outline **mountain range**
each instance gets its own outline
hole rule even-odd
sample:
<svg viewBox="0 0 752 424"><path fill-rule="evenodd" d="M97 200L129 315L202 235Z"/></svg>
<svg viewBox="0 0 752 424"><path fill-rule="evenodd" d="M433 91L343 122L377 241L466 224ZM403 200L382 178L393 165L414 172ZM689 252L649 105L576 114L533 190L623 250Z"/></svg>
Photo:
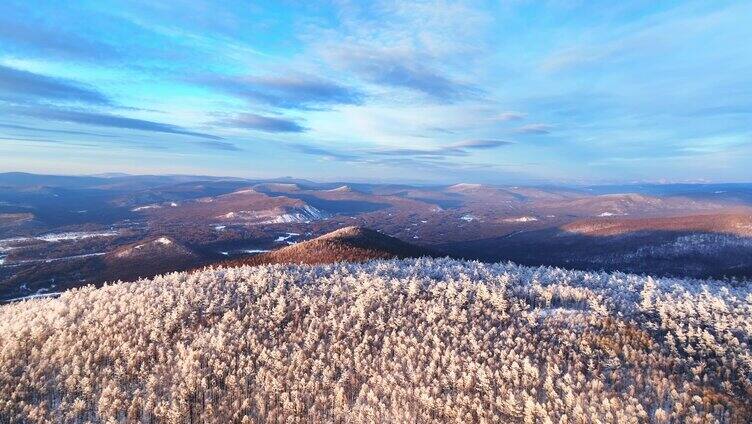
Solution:
<svg viewBox="0 0 752 424"><path fill-rule="evenodd" d="M674 184L606 186L518 186L463 183L451 185L407 185L336 182L322 183L289 178L269 180L191 176L132 176L128 175L60 176L8 173L0 175L0 300L41 295L87 284L149 276L236 260L245 263L289 260L318 261L318 257L368 258L366 251L379 251L377 233L411 245L406 251L493 262L511 260L526 265L552 265L578 269L619 271L693 277L752 277L752 194L752 184ZM294 249L272 252L347 227L361 227L363 243L316 255ZM169 244L155 244L154 240L170 240Z"/></svg>

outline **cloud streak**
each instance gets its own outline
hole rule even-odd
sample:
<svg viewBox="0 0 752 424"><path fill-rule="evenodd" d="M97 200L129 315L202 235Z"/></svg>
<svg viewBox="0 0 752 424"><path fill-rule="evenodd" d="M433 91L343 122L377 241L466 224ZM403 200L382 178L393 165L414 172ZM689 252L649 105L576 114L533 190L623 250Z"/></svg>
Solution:
<svg viewBox="0 0 752 424"><path fill-rule="evenodd" d="M51 129L11 124L0 124L0 128L23 131L29 131L47 133L75 135L95 136L100 137L110 137L108 138L117 137L115 135L98 133L92 132L71 130L57 129Z"/></svg>
<svg viewBox="0 0 752 424"><path fill-rule="evenodd" d="M83 60L110 60L120 56L113 46L58 29L49 28L44 22L34 21L31 25L28 16L22 20L0 19L0 43L5 45L5 50L31 51L46 57L50 56Z"/></svg>
<svg viewBox="0 0 752 424"><path fill-rule="evenodd" d="M102 105L110 104L108 97L96 90L70 80L52 77L0 65L0 94L9 100L21 100L40 99Z"/></svg>
<svg viewBox="0 0 752 424"><path fill-rule="evenodd" d="M478 91L468 86L454 81L431 68L418 58L407 53L384 49L380 50L366 47L358 47L356 48L340 48L330 55L331 60L343 67L354 72L368 81L380 85L396 88L403 88L419 92L439 101L450 103L456 100L469 97Z"/></svg>
<svg viewBox="0 0 752 424"><path fill-rule="evenodd" d="M514 111L506 111L499 114L492 118L492 119L496 121L501 122L515 121L524 119L527 115L523 113Z"/></svg>
<svg viewBox="0 0 752 424"><path fill-rule="evenodd" d="M306 131L306 129L294 121L288 119L264 116L251 113L242 113L233 117L219 121L218 124L231 127L249 129L267 132L278 133L300 133Z"/></svg>
<svg viewBox="0 0 752 424"><path fill-rule="evenodd" d="M491 149L511 145L516 143L510 141L490 139L472 139L462 141L445 146L429 149L376 149L367 151L372 155L381 156L407 157L411 156L427 158L434 157L466 156L470 155L472 150L480 150Z"/></svg>
<svg viewBox="0 0 752 424"><path fill-rule="evenodd" d="M239 148L234 144L230 142L218 140L209 140L207 141L201 141L194 143L203 147L208 148L213 150L226 151L239 151L243 150Z"/></svg>
<svg viewBox="0 0 752 424"><path fill-rule="evenodd" d="M193 80L198 83L231 96L238 97L254 103L260 103L284 109L308 109L325 107L335 105L350 105L363 103L363 94L356 90L337 83L309 75L297 74L284 76L248 76L244 77L217 75L197 78Z"/></svg>
<svg viewBox="0 0 752 424"><path fill-rule="evenodd" d="M335 150L313 145L297 143L284 143L289 148L304 154L316 156L324 158L350 162L354 161L358 161L362 159L362 157L355 154L340 152Z"/></svg>
<svg viewBox="0 0 752 424"><path fill-rule="evenodd" d="M10 112L15 114L45 120L50 120L103 127L126 129L180 135L184 135L212 140L222 140L222 137L200 132L191 131L179 126L151 121L125 117L110 114L73 110L53 108L15 108Z"/></svg>
<svg viewBox="0 0 752 424"><path fill-rule="evenodd" d="M545 124L537 123L535 124L530 124L521 126L515 129L515 132L521 134L538 134L540 135L545 134L549 134L553 126Z"/></svg>

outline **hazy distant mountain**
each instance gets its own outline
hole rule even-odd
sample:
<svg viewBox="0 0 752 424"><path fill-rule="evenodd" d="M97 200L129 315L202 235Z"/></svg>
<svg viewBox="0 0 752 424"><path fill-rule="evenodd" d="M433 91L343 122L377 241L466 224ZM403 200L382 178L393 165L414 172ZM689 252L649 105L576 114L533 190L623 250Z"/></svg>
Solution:
<svg viewBox="0 0 752 424"><path fill-rule="evenodd" d="M728 220L727 216L752 216L752 184L634 185L599 187L516 186L466 183L450 185L419 185L336 182L321 183L291 178L261 180L181 175L134 175L64 176L14 173L0 173L0 300L89 284L194 267L255 252L273 250L345 227L356 226L372 229L443 255L489 261L511 260L530 265L552 265L584 269L603 269L680 276L723 276L752 277L752 235L744 229L748 222ZM164 237L192 253L176 257L170 249L157 249L150 255L140 255L140 265L122 266L125 260L109 260L132 245ZM59 234L118 234L114 236L53 241ZM352 259L369 258L373 252L361 255L363 246L347 247ZM292 249L285 261L309 255ZM340 253L328 252L333 259Z"/></svg>

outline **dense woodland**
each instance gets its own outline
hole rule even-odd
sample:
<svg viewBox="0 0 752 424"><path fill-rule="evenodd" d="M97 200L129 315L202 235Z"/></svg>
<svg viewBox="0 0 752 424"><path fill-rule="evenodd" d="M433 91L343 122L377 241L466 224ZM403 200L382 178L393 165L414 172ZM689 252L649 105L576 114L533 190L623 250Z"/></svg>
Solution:
<svg viewBox="0 0 752 424"><path fill-rule="evenodd" d="M612 274L435 259L417 259L313 266L279 265L207 270L191 274L177 273L138 282L75 289L58 298L27 301L0 306L0 423L103 423L418 422L631 423L746 423L752 421L752 283L662 279L616 273Z"/></svg>

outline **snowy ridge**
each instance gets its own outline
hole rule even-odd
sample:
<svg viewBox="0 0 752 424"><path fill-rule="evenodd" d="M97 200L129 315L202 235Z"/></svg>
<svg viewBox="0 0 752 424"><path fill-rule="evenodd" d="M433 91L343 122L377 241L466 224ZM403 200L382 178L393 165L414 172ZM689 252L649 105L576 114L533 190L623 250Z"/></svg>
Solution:
<svg viewBox="0 0 752 424"><path fill-rule="evenodd" d="M289 223L308 223L312 221L321 220L329 218L331 215L327 213L309 205L305 205L302 207L293 209L289 212L281 214L271 219L264 221L266 224Z"/></svg>
<svg viewBox="0 0 752 424"><path fill-rule="evenodd" d="M117 231L96 231L94 232L77 232L51 233L38 236L26 237L17 237L4 239L0 239L0 252L7 252L17 248L19 244L20 244L32 241L42 241L52 243L56 243L64 241L74 241L99 237L113 237L121 234Z"/></svg>

